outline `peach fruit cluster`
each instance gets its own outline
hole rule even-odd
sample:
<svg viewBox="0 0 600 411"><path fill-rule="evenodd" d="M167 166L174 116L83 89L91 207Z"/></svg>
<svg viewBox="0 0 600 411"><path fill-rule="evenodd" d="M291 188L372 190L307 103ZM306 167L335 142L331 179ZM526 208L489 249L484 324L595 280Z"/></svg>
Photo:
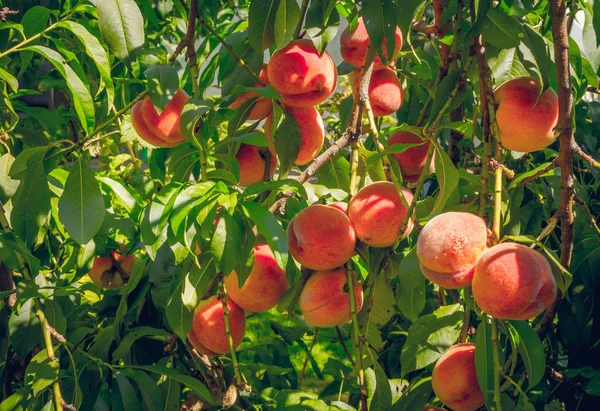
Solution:
<svg viewBox="0 0 600 411"><path fill-rule="evenodd" d="M110 255L106 257L97 257L94 259L92 267L88 274L88 275L93 282L100 287L108 289L118 288L124 285L133 271L133 267L135 260L135 254L124 255L125 247L121 245L120 250L113 250ZM113 260L121 267L121 273L113 262Z"/></svg>

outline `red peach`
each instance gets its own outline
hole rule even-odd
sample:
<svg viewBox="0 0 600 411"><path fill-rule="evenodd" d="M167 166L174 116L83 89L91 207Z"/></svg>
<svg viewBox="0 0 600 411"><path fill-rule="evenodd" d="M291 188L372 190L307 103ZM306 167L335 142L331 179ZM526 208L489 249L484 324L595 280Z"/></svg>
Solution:
<svg viewBox="0 0 600 411"><path fill-rule="evenodd" d="M424 143L420 145L412 147L401 153L392 154L392 157L396 159L402 174L403 180L409 182L416 182L419 178L421 173L425 167L427 162L427 154L432 142L422 140L419 135L406 131L397 131L388 137L387 141L389 146L396 144L401 144ZM434 168L434 159L432 158L429 169L429 173L433 172Z"/></svg>
<svg viewBox="0 0 600 411"><path fill-rule="evenodd" d="M111 257L109 256L101 258L97 256L94 260L93 265L88 275L93 282L100 287L109 289L122 287L133 271L133 266L135 262L135 255L123 255L117 249L111 253L113 258L120 266L124 274L121 274L113 264ZM124 251L124 247L122 247L122 251Z"/></svg>
<svg viewBox="0 0 600 411"><path fill-rule="evenodd" d="M368 90L370 103L374 116L379 117L393 114L401 107L403 98L403 90L395 71L389 68L385 68L373 72L370 81ZM359 70L354 70L350 75L350 79L352 83L355 97L357 96L359 84Z"/></svg>
<svg viewBox="0 0 600 411"><path fill-rule="evenodd" d="M267 147L260 147L247 144L241 144L236 156L240 170L240 186L246 186L263 181L264 180L266 164L267 152L271 152L269 169L271 178L274 175L278 162L275 148L273 144Z"/></svg>
<svg viewBox="0 0 600 411"><path fill-rule="evenodd" d="M333 207L347 214L348 208L348 204L343 202L336 202L332 203L326 205L332 207Z"/></svg>

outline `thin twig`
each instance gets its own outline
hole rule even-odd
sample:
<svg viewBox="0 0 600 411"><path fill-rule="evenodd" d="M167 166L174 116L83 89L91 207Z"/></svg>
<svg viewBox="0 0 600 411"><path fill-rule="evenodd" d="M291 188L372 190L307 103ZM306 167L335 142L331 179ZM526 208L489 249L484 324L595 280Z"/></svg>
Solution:
<svg viewBox="0 0 600 411"><path fill-rule="evenodd" d="M600 168L600 162L599 162L589 155L583 151L583 150L573 139L571 148L572 152L588 163L593 167L596 168Z"/></svg>
<svg viewBox="0 0 600 411"><path fill-rule="evenodd" d="M560 162L560 156L558 156L546 167L545 167L534 174L526 178L519 182L518 186L526 185L533 180L547 173L551 170L555 168Z"/></svg>
<svg viewBox="0 0 600 411"><path fill-rule="evenodd" d="M355 362L346 345L342 334L339 325L335 327L338 338L338 339L346 355L350 361L353 367L355 364Z"/></svg>

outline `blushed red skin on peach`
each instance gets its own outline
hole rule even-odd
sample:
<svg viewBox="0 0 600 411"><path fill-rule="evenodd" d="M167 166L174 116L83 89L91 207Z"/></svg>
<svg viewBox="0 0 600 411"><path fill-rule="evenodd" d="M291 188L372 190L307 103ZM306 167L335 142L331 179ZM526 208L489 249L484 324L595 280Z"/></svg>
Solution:
<svg viewBox="0 0 600 411"><path fill-rule="evenodd" d="M373 113L377 117L390 115L397 111L401 107L403 99L403 90L395 71L389 68L385 68L373 72L368 88L369 98ZM359 70L354 70L351 74L351 79L353 86L354 94L356 97L360 79L357 74Z"/></svg>
<svg viewBox="0 0 600 411"><path fill-rule="evenodd" d="M288 107L288 109L296 121L300 130L301 146L294 164L297 165L304 165L309 163L319 154L324 143L325 130L323 121L321 116L317 109L313 107L303 108ZM272 126L272 116L268 116L265 125L265 130L270 134Z"/></svg>
<svg viewBox="0 0 600 411"><path fill-rule="evenodd" d="M225 329L224 310L223 312L222 302L214 296L206 300L201 301L195 310L193 320L191 333L193 333L197 343L209 351L218 355L224 354L229 352L229 344ZM237 348L243 339L245 332L246 324L244 311L236 304L231 299L227 299L227 305L229 312L230 327L234 346Z"/></svg>
<svg viewBox="0 0 600 411"><path fill-rule="evenodd" d="M419 135L406 131L397 131L388 137L387 142L389 147L395 144L401 144L424 143L420 145L412 147L401 153L391 154L397 161L402 174L403 180L409 182L416 182L419 178L421 173L425 167L427 162L427 155L431 142L422 140ZM429 169L429 173L432 173L434 169L433 157Z"/></svg>
<svg viewBox="0 0 600 411"><path fill-rule="evenodd" d="M253 107L247 119L248 120L253 121L262 119L268 116L272 110L272 101L267 98L260 98L260 96L254 92L246 91L239 96L229 107L233 109L239 107L248 101L252 99L258 98ZM260 81L266 86L270 84L268 79L267 70L267 66L266 64L262 67L258 77ZM262 87L260 83L256 82L253 87L258 88Z"/></svg>
<svg viewBox="0 0 600 411"><path fill-rule="evenodd" d="M370 42L369 36L367 32L365 24L362 17L359 17L357 25L354 31L351 34L348 26L340 37L341 55L345 61L357 67L361 67L363 64L367 48ZM402 46L402 33L397 26L395 36L395 41L394 54L389 60L390 64L395 60ZM379 55L377 54L374 61L374 69L378 70L385 67ZM387 58L386 38L382 40L383 53Z"/></svg>
<svg viewBox="0 0 600 411"><path fill-rule="evenodd" d="M527 320L541 314L555 299L557 291L557 286L548 261L539 253L521 244L509 243L501 243L491 248L482 255L476 266L472 285L473 295L478 305L484 312L500 319Z"/></svg>
<svg viewBox="0 0 600 411"><path fill-rule="evenodd" d="M437 397L447 406L455 411L474 411L485 404L485 399L477 381L475 365L475 344L458 344L450 348L435 364L432 375L432 382L433 390Z"/></svg>
<svg viewBox="0 0 600 411"><path fill-rule="evenodd" d="M273 144L267 147L260 147L242 143L236 155L240 170L240 186L246 186L263 181L264 181L264 177L266 164L266 157L267 150L271 152L269 169L271 178L274 175L278 162L275 148Z"/></svg>
<svg viewBox="0 0 600 411"><path fill-rule="evenodd" d="M233 271L224 279L229 297L241 308L248 311L257 312L265 311L277 305L289 286L285 270L281 269L276 262L275 257L268 245L259 245L254 248L254 263L251 271L242 288L239 288L237 272Z"/></svg>
<svg viewBox="0 0 600 411"><path fill-rule="evenodd" d="M402 221L407 214L407 210L402 204L400 196L392 182L380 181L365 186L353 197L348 207L348 216L354 227L357 236L362 242L371 247L380 248L392 246L399 236ZM413 197L412 193L402 188L406 201L410 204ZM402 238L410 234L413 228L413 224L410 219Z"/></svg>
<svg viewBox="0 0 600 411"><path fill-rule="evenodd" d="M350 296L347 285L347 272L345 268L341 267L336 269L327 271L317 271L312 274L307 281L299 297L298 304L307 323L316 327L332 327L343 324L351 320L352 316L350 304ZM359 282L354 281L354 294L357 313L362 308L363 300L363 291L362 286Z"/></svg>
<svg viewBox="0 0 600 411"><path fill-rule="evenodd" d="M267 72L270 84L279 92L285 105L292 107L313 107L325 101L335 89L337 82L337 69L332 59L326 51L320 56L312 41L305 39L291 41L287 46L273 54L268 64Z"/></svg>
<svg viewBox="0 0 600 411"><path fill-rule="evenodd" d="M336 202L332 203L326 205L332 207L333 207L347 214L348 208L348 204L344 202Z"/></svg>
<svg viewBox="0 0 600 411"><path fill-rule="evenodd" d="M117 249L111 253L115 260L118 262L126 276L125 278L119 273L116 267L113 267L113 262L109 256L101 258L97 256L94 260L92 268L88 274L94 283L100 287L109 289L121 287L130 276L132 272L135 261L135 255L123 255ZM125 251L123 245L121 250Z"/></svg>
<svg viewBox="0 0 600 411"><path fill-rule="evenodd" d="M219 355L209 350L200 343L191 329L189 333L188 331L187 337L190 343L201 353L208 356L215 356Z"/></svg>
<svg viewBox="0 0 600 411"><path fill-rule="evenodd" d="M143 100L139 100L141 101L136 102L132 108L131 116L132 124L138 135L145 141L155 146L160 147L172 147L178 143L169 143L163 140L150 131L143 117L141 107L142 109Z"/></svg>
<svg viewBox="0 0 600 411"><path fill-rule="evenodd" d="M356 241L356 235L348 216L338 209L320 204L316 204L308 207L296 215L290 222L287 229L288 246L290 252L296 261L305 267L315 270L329 270L342 265L349 260L353 254Z"/></svg>
<svg viewBox="0 0 600 411"><path fill-rule="evenodd" d="M475 266L486 249L488 230L484 220L473 214L462 212L446 212L431 219L422 230L417 241L416 253L424 276L441 287L453 289L471 285Z"/></svg>
<svg viewBox="0 0 600 411"><path fill-rule="evenodd" d="M543 149L551 144L556 139L553 129L557 126L558 116L558 97L554 89L548 88L539 96L541 85L537 80L529 77L522 77L507 81L494 91L494 96L497 106L496 117L502 145L508 149L521 152L530 152Z"/></svg>

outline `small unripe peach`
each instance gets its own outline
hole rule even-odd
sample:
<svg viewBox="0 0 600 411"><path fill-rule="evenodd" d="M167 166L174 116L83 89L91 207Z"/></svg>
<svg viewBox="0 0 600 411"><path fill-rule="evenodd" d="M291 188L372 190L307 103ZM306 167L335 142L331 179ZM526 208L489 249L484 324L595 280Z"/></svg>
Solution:
<svg viewBox="0 0 600 411"><path fill-rule="evenodd" d="M356 241L355 233L348 216L336 208L323 205L316 204L308 207L297 214L290 222L287 229L288 247L295 260L305 267L315 270L329 270L342 265L349 260L353 253Z"/></svg>
<svg viewBox="0 0 600 411"><path fill-rule="evenodd" d="M368 89L369 99L374 116L378 117L383 116L390 115L397 111L401 107L403 99L403 89L395 71L389 68L385 68L373 72L370 81ZM354 70L350 76L351 81L353 85L354 95L357 96L360 78L359 77L359 70Z"/></svg>
<svg viewBox="0 0 600 411"><path fill-rule="evenodd" d="M488 234L488 230L484 220L473 214L462 212L446 212L433 218L428 222L420 233L417 242L416 252L424 276L439 286L452 289L464 287L471 285L475 266L486 249Z"/></svg>
<svg viewBox="0 0 600 411"><path fill-rule="evenodd" d="M474 411L485 404L485 397L478 384L475 365L475 344L459 344L450 347L446 353L439 358L434 367L431 381L435 395L447 406L455 411Z"/></svg>
<svg viewBox="0 0 600 411"><path fill-rule="evenodd" d="M267 152L271 152L269 166L270 176L273 176L278 163L275 147L272 143L267 147L260 147L242 143L236 155L240 171L240 186L246 186L263 181L264 181L267 156Z"/></svg>
<svg viewBox="0 0 600 411"><path fill-rule="evenodd" d="M555 299L557 292L557 286L548 261L539 253L523 245L514 243L501 243L487 250L481 257L475 268L472 286L473 295L476 302L483 311L499 319L526 320L533 318L542 313Z"/></svg>
<svg viewBox="0 0 600 411"><path fill-rule="evenodd" d="M530 152L543 149L551 144L557 138L554 132L558 119L558 97L553 89L547 88L540 96L541 86L538 80L528 77L522 77L507 81L494 91L494 97L498 107L496 111L496 119L499 130L502 145L508 149L521 152Z"/></svg>
<svg viewBox="0 0 600 411"><path fill-rule="evenodd" d="M321 56L311 40L302 39L292 41L285 47L272 55L267 68L268 77L271 84L280 94L285 105L293 107L312 107L325 101L335 89L337 80L337 69L329 54L325 50Z"/></svg>
<svg viewBox="0 0 600 411"><path fill-rule="evenodd" d="M347 278L347 271L343 266L333 270L314 272L309 278L303 288L298 301L298 305L307 323L316 327L333 327L350 321L352 317L350 302L349 288ZM362 285L358 282L354 280L354 295L356 312L360 311L363 303L363 292Z"/></svg>
<svg viewBox="0 0 600 411"><path fill-rule="evenodd" d="M195 309L191 331L192 337L188 334L191 343L200 351L208 355L220 355L229 352L229 344L226 332L224 312L222 302L214 296L208 299L201 301ZM227 304L229 312L230 329L234 347L237 348L243 339L245 332L246 324L244 311L228 297Z"/></svg>
<svg viewBox="0 0 600 411"><path fill-rule="evenodd" d="M432 141L423 141L418 135L407 131L397 131L388 137L387 141L389 146L396 144L401 144L424 143L417 146L412 147L401 153L392 154L392 157L396 159L402 174L403 180L409 182L416 182L419 178L426 165L428 152ZM434 166L434 161L432 157L429 169L429 173L433 172Z"/></svg>
<svg viewBox="0 0 600 411"><path fill-rule="evenodd" d="M270 99L262 97L255 93L250 91L246 91L239 96L229 107L233 109L237 108L252 99L259 98L254 104L252 109L247 119L251 121L263 119L271 113L272 109L272 102ZM264 64L259 74L259 79L266 87L269 83L267 72L267 65ZM256 82L253 87L256 88L262 87L260 83Z"/></svg>
<svg viewBox="0 0 600 411"><path fill-rule="evenodd" d="M357 25L354 31L350 33L350 27L347 27L342 34L340 40L341 50L341 55L345 61L357 67L362 67L367 49L369 45L370 41L363 18L359 17ZM389 61L390 65L395 60L402 46L402 34L400 29L396 27L394 52ZM374 61L374 66L375 70L381 69L385 67L379 55L377 54ZM386 44L387 40L384 38L382 41L382 47L384 56L388 56Z"/></svg>
<svg viewBox="0 0 600 411"><path fill-rule="evenodd" d="M254 261L252 269L242 288L239 288L237 272L233 271L224 279L229 297L239 306L246 311L259 312L265 311L275 306L279 301L289 286L285 270L281 269L278 265L274 255L267 244L254 247Z"/></svg>
<svg viewBox="0 0 600 411"><path fill-rule="evenodd" d="M365 186L353 197L348 206L348 216L354 227L357 236L362 242L371 247L380 248L392 246L400 235L401 224L408 211L402 203L400 195L392 182L380 181ZM412 201L413 197L412 193L405 189L401 189L408 204ZM411 231L414 226L410 218L402 238L406 237Z"/></svg>

